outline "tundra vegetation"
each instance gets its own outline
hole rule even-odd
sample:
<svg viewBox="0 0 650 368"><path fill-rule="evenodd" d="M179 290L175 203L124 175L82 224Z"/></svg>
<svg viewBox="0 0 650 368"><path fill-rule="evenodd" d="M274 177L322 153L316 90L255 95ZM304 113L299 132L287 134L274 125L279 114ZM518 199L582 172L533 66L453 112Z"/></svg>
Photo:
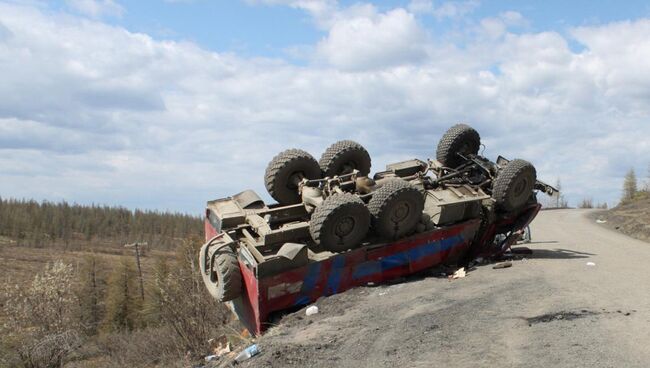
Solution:
<svg viewBox="0 0 650 368"><path fill-rule="evenodd" d="M3 274L0 286L0 367L111 367L188 366L212 351L211 341L224 336L234 343L239 342L241 328L224 306L213 300L205 290L199 274L196 255L201 244L202 220L192 216L96 206L84 206L1 199L0 204L0 262L9 272ZM144 296L141 292L133 250L123 248L123 243L146 239L150 244L142 256Z"/></svg>

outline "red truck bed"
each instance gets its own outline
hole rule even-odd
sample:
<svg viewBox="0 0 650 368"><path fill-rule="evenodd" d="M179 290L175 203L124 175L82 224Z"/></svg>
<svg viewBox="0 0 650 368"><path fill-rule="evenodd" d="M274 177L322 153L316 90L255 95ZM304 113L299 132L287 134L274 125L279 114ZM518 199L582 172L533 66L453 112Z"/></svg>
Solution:
<svg viewBox="0 0 650 368"><path fill-rule="evenodd" d="M472 220L457 225L416 235L396 242L365 246L318 261L311 262L305 266L266 277L258 278L257 267L240 254L239 261L244 283L243 295L227 304L251 333L260 335L268 326L268 319L272 313L309 304L321 297L336 294L357 286L364 285L370 282L379 283L399 277L409 275L448 261L453 262L463 255L470 245L480 225L480 220Z"/></svg>
<svg viewBox="0 0 650 368"><path fill-rule="evenodd" d="M269 319L274 313L297 308L312 303L321 297L340 293L351 288L371 283L379 283L418 272L443 263L454 264L471 251L476 255L488 255L508 249L519 238L513 235L503 241L500 248L491 247L495 233L502 232L506 227L511 234L528 226L537 214L541 206L537 204L526 208L515 217L507 218L484 229L478 234L481 223L481 219L474 219L450 226L436 229L393 242L367 245L345 252L336 254L321 260L312 260L306 265L266 276L260 270L259 266L244 247L239 248L238 257L243 283L242 295L235 299L226 303L248 330L255 335L261 334L269 325ZM217 233L206 219L206 240L212 238Z"/></svg>

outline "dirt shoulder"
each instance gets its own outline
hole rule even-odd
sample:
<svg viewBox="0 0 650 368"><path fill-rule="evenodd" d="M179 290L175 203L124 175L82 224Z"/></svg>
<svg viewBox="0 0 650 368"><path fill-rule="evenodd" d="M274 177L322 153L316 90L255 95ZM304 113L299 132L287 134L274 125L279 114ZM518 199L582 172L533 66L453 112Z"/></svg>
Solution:
<svg viewBox="0 0 650 368"><path fill-rule="evenodd" d="M613 230L618 231L634 238L650 242L650 193L642 192L633 200L619 205L609 210L603 211L596 211L589 216L599 224Z"/></svg>

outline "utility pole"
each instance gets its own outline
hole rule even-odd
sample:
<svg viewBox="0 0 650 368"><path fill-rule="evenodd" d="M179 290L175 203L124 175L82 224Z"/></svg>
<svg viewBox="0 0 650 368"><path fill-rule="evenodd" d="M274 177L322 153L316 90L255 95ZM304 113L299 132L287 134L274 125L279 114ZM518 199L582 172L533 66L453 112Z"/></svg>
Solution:
<svg viewBox="0 0 650 368"><path fill-rule="evenodd" d="M146 246L149 244L146 242L134 242L136 243L125 244L124 247L127 248L133 248L135 249L135 253L137 266L139 277L140 288L141 296L141 297L144 302L144 295L143 276L141 268L140 255L140 247L142 246Z"/></svg>

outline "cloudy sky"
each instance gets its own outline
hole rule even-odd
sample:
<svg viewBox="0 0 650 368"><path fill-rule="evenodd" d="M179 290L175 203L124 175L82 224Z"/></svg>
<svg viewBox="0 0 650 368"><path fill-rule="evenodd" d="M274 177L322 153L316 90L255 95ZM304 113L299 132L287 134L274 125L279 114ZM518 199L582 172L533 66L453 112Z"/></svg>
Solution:
<svg viewBox="0 0 650 368"><path fill-rule="evenodd" d="M422 0L362 2L327 0L133 0L81 0L47 1L0 1L0 196L55 200L200 213L206 200L227 196L249 187L266 196L262 180L266 164L278 151L295 147L310 151L317 159L327 146L340 139L356 139L371 152L374 170L381 170L389 161L433 157L439 136L453 123L468 122L481 133L487 157L525 158L536 165L540 179L553 183L559 178L572 205L586 197L615 204L620 196L623 176L632 167L644 178L650 159L650 7L641 2L599 4L593 1L531 1L449 2Z"/></svg>

